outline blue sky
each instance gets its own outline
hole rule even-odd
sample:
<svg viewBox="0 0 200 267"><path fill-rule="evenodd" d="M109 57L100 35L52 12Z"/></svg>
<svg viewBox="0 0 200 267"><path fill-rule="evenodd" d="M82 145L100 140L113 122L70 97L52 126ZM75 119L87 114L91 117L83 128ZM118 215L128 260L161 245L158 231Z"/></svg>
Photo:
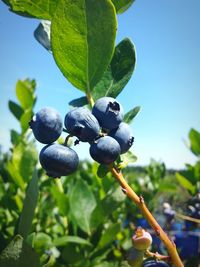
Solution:
<svg viewBox="0 0 200 267"><path fill-rule="evenodd" d="M126 111L137 105L141 105L141 111L131 126L135 137L135 143L132 150L138 157L138 164L148 164L151 158L165 162L167 167L182 168L186 162L193 163L196 159L187 148L183 140L188 140L188 132L192 126L200 131L200 92L199 88L200 82L200 0L191 1L185 0L150 0L136 0L135 4L126 12L118 17L118 33L116 43L126 37L131 38L135 44L137 53L137 65L134 74L126 87L118 98ZM74 98L82 96L81 92L68 83L57 67L51 54L45 51L43 47L34 40L33 33L38 24L37 20L24 18L9 12L5 4L0 1L0 34L1 38L0 50L0 142L6 151L9 146L9 129L14 128L19 128L17 121L9 112L7 105L9 99L16 100L15 93L15 84L18 79L33 78L37 80L37 93L38 99L35 111L45 106L51 106L57 109L63 117L69 109L68 102ZM82 144L77 149L82 159L89 156L87 144Z"/></svg>

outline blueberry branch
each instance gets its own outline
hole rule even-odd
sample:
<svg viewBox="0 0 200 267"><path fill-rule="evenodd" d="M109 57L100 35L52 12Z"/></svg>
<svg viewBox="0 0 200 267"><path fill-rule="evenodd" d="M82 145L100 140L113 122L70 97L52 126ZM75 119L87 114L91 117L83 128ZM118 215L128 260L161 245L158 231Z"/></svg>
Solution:
<svg viewBox="0 0 200 267"><path fill-rule="evenodd" d="M113 165L109 165L109 168L111 172L115 178L120 184L124 193L137 205L143 215L154 230L160 239L165 245L167 249L170 258L172 262L175 267L184 267L184 266L180 259L176 249L176 246L172 240L170 240L166 233L165 233L161 227L157 222L151 213L148 209L145 203L143 198L138 196L128 184L124 178L121 172L114 167Z"/></svg>

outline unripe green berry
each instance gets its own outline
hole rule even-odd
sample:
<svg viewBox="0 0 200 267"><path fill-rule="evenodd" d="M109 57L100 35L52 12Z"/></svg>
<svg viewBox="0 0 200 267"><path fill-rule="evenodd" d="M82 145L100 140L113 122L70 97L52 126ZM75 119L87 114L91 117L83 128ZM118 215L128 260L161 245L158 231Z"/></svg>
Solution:
<svg viewBox="0 0 200 267"><path fill-rule="evenodd" d="M132 241L133 247L139 250L145 250L149 248L151 246L152 242L152 238L150 234L143 229L144 228L139 227L139 229L138 227L134 236L133 234Z"/></svg>

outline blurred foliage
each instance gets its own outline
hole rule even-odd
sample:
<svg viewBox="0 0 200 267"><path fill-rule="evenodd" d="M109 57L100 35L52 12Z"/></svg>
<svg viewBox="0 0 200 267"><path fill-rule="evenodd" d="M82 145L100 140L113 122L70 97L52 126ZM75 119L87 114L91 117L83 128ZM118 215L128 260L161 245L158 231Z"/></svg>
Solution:
<svg viewBox="0 0 200 267"><path fill-rule="evenodd" d="M0 154L0 249L2 253L0 257L0 266L26 266L29 259L29 266L56 266L61 267L72 266L111 266L128 266L126 262L126 256L131 246L131 237L136 226L142 224L141 215L136 206L129 201L111 175L97 164L86 161L81 162L78 170L75 174L61 178L63 193L53 178L47 177L37 162L38 154L35 144L31 137L30 130L21 125L21 117L26 111L26 101L19 97L19 85L22 91L20 95L24 96L23 91L27 92L32 105L29 109L30 116L26 116L27 124L31 118L35 101L35 81L27 80L17 82L16 92L19 103L12 102L14 106L18 106L17 110L11 112L19 122L21 129L19 133L12 128L11 133L11 147L9 152ZM129 166L123 170L123 174L136 193L143 196L153 212L162 212L157 203L179 199L185 194L176 195L179 189L178 182L175 178L175 171L166 171L165 164L152 160L146 168ZM189 165L187 171L181 172L184 177L192 177L193 181L197 181L198 169L198 163L193 167ZM97 177L103 173L102 178ZM28 258L23 256L28 253ZM196 184L192 183L196 190ZM148 228L147 224L142 226Z"/></svg>

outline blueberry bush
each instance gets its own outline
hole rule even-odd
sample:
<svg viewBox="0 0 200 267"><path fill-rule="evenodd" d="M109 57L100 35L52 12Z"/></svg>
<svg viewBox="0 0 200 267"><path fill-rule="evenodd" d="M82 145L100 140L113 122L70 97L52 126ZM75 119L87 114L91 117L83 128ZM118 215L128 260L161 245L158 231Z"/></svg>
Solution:
<svg viewBox="0 0 200 267"><path fill-rule="evenodd" d="M127 166L136 161L136 156L129 150L135 141L130 125L141 107L134 107L129 111L125 110L116 98L122 91L133 74L136 60L135 46L128 37L115 46L117 23L117 15L127 10L134 0L121 1L109 0L97 1L93 0L21 1L3 0L9 7L11 11L25 17L43 19L34 33L35 38L49 51L51 51L57 65L63 74L73 86L83 92L85 96L69 101L71 108L66 114L61 114L52 107L45 107L35 112L34 108L36 100L36 80L19 80L16 85L17 102L10 100L8 104L10 111L20 123L20 132L12 129L10 133L11 147L7 153L0 153L0 172L0 267L19 266L37 266L77 267L81 266L108 267L174 266L179 267L183 266L174 244L167 236L163 230L170 231L176 226L176 220L191 221L186 227L195 231L199 222L199 160L195 166L188 165L184 172L171 173L166 170L164 164L153 161L144 169ZM191 239L182 240L184 227L180 232L175 234L175 242L182 258L187 265L197 267L198 249L185 256L183 252L189 249L184 243L195 242ZM73 149L73 145L81 145L81 142L87 142L92 161L79 161L79 155ZM193 128L189 134L192 152L199 158L200 152L200 134ZM173 206L176 196L177 187L184 191L182 199L184 206L182 212ZM159 225L144 203L149 203L150 208L157 216ZM37 143L42 143L43 147L38 156ZM114 182L113 175L120 184ZM135 204L131 203L130 198Z"/></svg>

